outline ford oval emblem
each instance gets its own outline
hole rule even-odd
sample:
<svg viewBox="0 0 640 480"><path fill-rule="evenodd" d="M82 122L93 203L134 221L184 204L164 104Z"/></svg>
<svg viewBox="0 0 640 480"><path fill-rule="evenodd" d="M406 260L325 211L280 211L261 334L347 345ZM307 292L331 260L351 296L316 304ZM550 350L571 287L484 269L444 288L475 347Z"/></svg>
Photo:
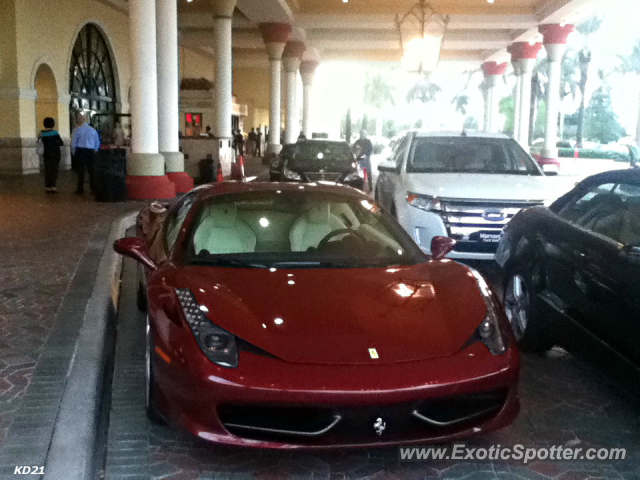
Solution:
<svg viewBox="0 0 640 480"><path fill-rule="evenodd" d="M482 216L485 220L495 222L500 222L506 220L506 213L504 210L496 209L488 209L483 212Z"/></svg>

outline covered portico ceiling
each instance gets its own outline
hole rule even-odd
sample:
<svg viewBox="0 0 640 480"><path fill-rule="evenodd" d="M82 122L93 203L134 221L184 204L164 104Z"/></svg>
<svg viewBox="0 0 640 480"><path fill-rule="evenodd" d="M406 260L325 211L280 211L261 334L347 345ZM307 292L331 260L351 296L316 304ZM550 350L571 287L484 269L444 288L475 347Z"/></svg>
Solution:
<svg viewBox="0 0 640 480"><path fill-rule="evenodd" d="M402 54L394 19L397 14L403 15L415 4L417 0L350 0L346 3L341 0L238 0L234 21L234 61L237 66L267 66L268 62L258 25L262 22L285 22L294 25L294 39L302 40L319 50L324 61L333 60L398 62ZM528 41L538 38L538 25L546 23L578 23L595 13L604 0L494 0L493 4L485 0L429 0L429 4L441 15L449 16L450 22L444 39L441 60L447 62L477 63L488 60L501 60L506 58L506 48L515 41ZM208 0L180 0L181 44L212 56L212 19Z"/></svg>

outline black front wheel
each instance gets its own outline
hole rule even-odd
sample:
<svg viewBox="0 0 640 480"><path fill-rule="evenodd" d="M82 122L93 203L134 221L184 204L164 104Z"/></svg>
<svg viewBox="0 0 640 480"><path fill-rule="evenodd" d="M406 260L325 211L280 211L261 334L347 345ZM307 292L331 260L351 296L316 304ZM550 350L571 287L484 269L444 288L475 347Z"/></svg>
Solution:
<svg viewBox="0 0 640 480"><path fill-rule="evenodd" d="M150 328L148 315L147 314L146 329L146 338L145 361L145 372L146 382L145 386L146 400L145 404L147 416L152 422L161 424L165 423L161 417L157 412L154 405L155 399L155 386L152 357L154 348L152 334Z"/></svg>
<svg viewBox="0 0 640 480"><path fill-rule="evenodd" d="M506 278L504 288L504 302L505 312L513 329L514 335L522 350L533 352L545 352L555 345L542 331L536 313L536 297L531 274L523 269L518 268L510 272Z"/></svg>

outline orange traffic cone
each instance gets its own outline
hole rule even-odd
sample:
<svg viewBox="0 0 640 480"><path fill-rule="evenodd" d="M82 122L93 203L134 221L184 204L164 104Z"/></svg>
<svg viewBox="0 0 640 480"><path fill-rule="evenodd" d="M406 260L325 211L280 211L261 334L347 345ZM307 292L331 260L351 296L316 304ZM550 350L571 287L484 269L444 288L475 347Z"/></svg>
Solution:
<svg viewBox="0 0 640 480"><path fill-rule="evenodd" d="M222 182L224 181L224 177L222 171L222 166L219 162L218 164L216 181L218 182Z"/></svg>

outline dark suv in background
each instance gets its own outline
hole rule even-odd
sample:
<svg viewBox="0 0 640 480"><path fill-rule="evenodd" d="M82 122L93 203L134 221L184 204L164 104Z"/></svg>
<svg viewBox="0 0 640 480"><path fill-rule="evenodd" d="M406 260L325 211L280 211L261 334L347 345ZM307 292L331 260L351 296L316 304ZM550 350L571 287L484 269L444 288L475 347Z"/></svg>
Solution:
<svg viewBox="0 0 640 480"><path fill-rule="evenodd" d="M314 140L303 140L293 144L285 145L276 159L270 165L270 181L282 181L305 182L327 181L345 184L362 190L364 186L364 176L354 157L348 144L342 141Z"/></svg>

